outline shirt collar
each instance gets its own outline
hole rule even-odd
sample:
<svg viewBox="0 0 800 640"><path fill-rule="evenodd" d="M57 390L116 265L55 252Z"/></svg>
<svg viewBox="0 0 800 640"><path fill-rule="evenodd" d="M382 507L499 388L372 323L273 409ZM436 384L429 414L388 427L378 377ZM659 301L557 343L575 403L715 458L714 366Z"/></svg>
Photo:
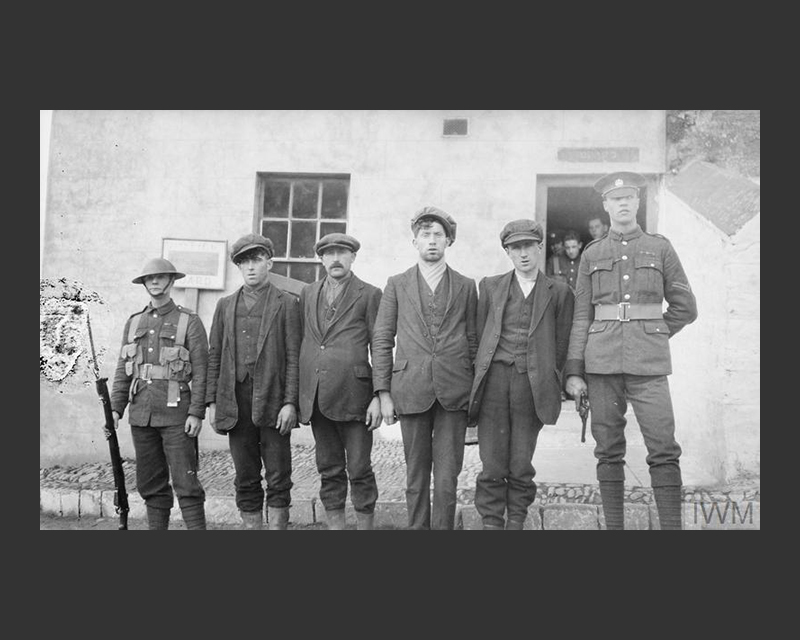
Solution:
<svg viewBox="0 0 800 640"><path fill-rule="evenodd" d="M622 234L611 229L609 230L608 235L609 238L616 241L624 240L628 241L640 237L643 233L641 227L637 224L635 229L629 232Z"/></svg>
<svg viewBox="0 0 800 640"><path fill-rule="evenodd" d="M535 271L532 278L527 277L522 274L516 269L514 269L514 273L516 278L521 281L528 283L535 283L537 277L538 271Z"/></svg>
<svg viewBox="0 0 800 640"><path fill-rule="evenodd" d="M255 295L259 294L265 290L269 285L269 281L268 281L256 287L252 287L246 284L243 284L243 288L244 292L251 295Z"/></svg>
<svg viewBox="0 0 800 640"><path fill-rule="evenodd" d="M353 275L351 270L347 275L342 278L338 280L332 278L327 274L325 280L325 285L329 287L336 288L347 283Z"/></svg>
<svg viewBox="0 0 800 640"><path fill-rule="evenodd" d="M148 313L155 312L162 316L167 314L177 308L177 304L171 298L170 301L164 305L160 307L153 307L152 302L148 303Z"/></svg>

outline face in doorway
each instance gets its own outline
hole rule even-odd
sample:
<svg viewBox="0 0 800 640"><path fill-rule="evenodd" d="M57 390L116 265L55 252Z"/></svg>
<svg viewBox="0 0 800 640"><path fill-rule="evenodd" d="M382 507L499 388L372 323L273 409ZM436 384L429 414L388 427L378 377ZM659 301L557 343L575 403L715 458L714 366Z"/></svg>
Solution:
<svg viewBox="0 0 800 640"><path fill-rule="evenodd" d="M505 249L517 271L528 277L532 277L538 268L539 255L542 249L542 243L529 240L525 240L506 245Z"/></svg>
<svg viewBox="0 0 800 640"><path fill-rule="evenodd" d="M345 277L350 273L352 265L356 257L355 253L342 247L334 246L323 251L321 257L322 262L328 276L336 280L340 280Z"/></svg>
<svg viewBox="0 0 800 640"><path fill-rule="evenodd" d="M251 287L258 287L267 283L272 265L272 260L268 255L266 251L262 249L255 249L245 253L237 259L236 264L240 271L245 284Z"/></svg>
<svg viewBox="0 0 800 640"><path fill-rule="evenodd" d="M588 225L588 230L593 240L601 237L607 233L608 227L601 218L597 217L589 220Z"/></svg>
<svg viewBox="0 0 800 640"><path fill-rule="evenodd" d="M412 243L419 253L422 260L426 262L435 263L443 259L445 251L451 242L442 224L435 221L426 221L424 218L420 223Z"/></svg>
<svg viewBox="0 0 800 640"><path fill-rule="evenodd" d="M582 246L582 242L572 239L566 239L564 242L564 252L567 258L571 260L576 260L580 253Z"/></svg>
<svg viewBox="0 0 800 640"><path fill-rule="evenodd" d="M156 301L165 300L170 297L170 293L174 282L174 277L172 274L162 273L149 275L144 278L143 284L151 297Z"/></svg>
<svg viewBox="0 0 800 640"><path fill-rule="evenodd" d="M640 203L637 189L630 187L623 187L612 191L604 197L603 204L605 211L608 212L613 227L624 229L631 229L635 227L636 223L636 217Z"/></svg>

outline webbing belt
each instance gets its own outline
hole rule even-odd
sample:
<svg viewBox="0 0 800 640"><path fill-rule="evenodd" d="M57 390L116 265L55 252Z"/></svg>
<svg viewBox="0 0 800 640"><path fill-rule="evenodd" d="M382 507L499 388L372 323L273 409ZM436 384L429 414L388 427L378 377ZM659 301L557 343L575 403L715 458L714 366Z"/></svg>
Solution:
<svg viewBox="0 0 800 640"><path fill-rule="evenodd" d="M614 320L623 322L627 322L631 320L654 319L663 319L663 313L662 305L653 303L631 303L624 302L617 304L595 304L594 320Z"/></svg>

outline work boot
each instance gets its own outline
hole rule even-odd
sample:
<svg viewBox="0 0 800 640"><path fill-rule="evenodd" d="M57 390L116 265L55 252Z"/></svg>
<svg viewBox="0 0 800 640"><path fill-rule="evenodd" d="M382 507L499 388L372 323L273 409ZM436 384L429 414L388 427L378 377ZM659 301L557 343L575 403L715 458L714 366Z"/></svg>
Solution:
<svg viewBox="0 0 800 640"><path fill-rule="evenodd" d="M185 507L181 507L182 516L185 524L188 530L207 530L204 507L203 502Z"/></svg>
<svg viewBox="0 0 800 640"><path fill-rule="evenodd" d="M243 524L242 529L247 530L263 530L263 515L261 510L257 511L244 511L240 510L240 514L242 519Z"/></svg>
<svg viewBox="0 0 800 640"><path fill-rule="evenodd" d="M268 507L268 518L269 530L286 530L288 525L289 515L289 507Z"/></svg>
<svg viewBox="0 0 800 640"><path fill-rule="evenodd" d="M374 513L366 513L356 512L357 524L357 530L374 530Z"/></svg>
<svg viewBox="0 0 800 640"><path fill-rule="evenodd" d="M147 514L148 526L149 530L167 530L169 521L170 513L171 510L157 507L148 506L146 508Z"/></svg>
<svg viewBox="0 0 800 640"><path fill-rule="evenodd" d="M600 481L599 483L603 509L606 526L606 530L624 530L624 483L621 481Z"/></svg>
<svg viewBox="0 0 800 640"><path fill-rule="evenodd" d="M482 524L482 529L485 530L502 530L505 528L501 525L497 525L489 523L490 522L483 521Z"/></svg>
<svg viewBox="0 0 800 640"><path fill-rule="evenodd" d="M661 530L682 530L682 511L681 486L661 486L652 488L657 507Z"/></svg>
<svg viewBox="0 0 800 640"><path fill-rule="evenodd" d="M524 530L524 521L521 521L509 519L506 524L506 530Z"/></svg>
<svg viewBox="0 0 800 640"><path fill-rule="evenodd" d="M328 530L345 530L346 526L345 509L335 509L329 510L325 509L325 516Z"/></svg>

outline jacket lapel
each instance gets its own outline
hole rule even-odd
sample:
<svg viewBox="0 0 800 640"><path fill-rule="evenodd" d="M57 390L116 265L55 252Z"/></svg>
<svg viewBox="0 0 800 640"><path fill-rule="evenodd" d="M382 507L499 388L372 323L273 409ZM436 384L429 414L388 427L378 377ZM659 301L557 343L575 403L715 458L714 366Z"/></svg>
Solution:
<svg viewBox="0 0 800 640"><path fill-rule="evenodd" d="M454 301L460 293L465 285L464 279L457 274L447 265L446 268L449 278L449 285L448 298L444 315L442 320L443 322L452 306Z"/></svg>
<svg viewBox="0 0 800 640"><path fill-rule="evenodd" d="M533 310L531 319L531 323L528 336L532 335L535 329L542 317L551 300L552 295L550 290L552 283L540 269L537 277L537 281L533 291Z"/></svg>
<svg viewBox="0 0 800 640"><path fill-rule="evenodd" d="M265 308L260 326L257 347L258 354L261 352L267 333L268 333L274 318L282 304L280 299L283 295L275 286L270 283L267 288L265 304Z"/></svg>
<svg viewBox="0 0 800 640"><path fill-rule="evenodd" d="M420 320L424 326L424 317L422 313L419 291L417 280L418 267L415 264L415 266L406 271L402 276L402 285L412 304L417 313Z"/></svg>
<svg viewBox="0 0 800 640"><path fill-rule="evenodd" d="M311 284L309 288L306 300L306 309L302 310L305 315L305 321L309 326L313 335L317 342L321 342L322 338L322 332L319 325L318 310L319 301L324 280L318 280Z"/></svg>
<svg viewBox="0 0 800 640"><path fill-rule="evenodd" d="M346 285L347 288L342 297L337 307L334 315L327 327L325 334L329 334L334 325L343 317L361 296L364 285L364 283L353 274L350 283Z"/></svg>
<svg viewBox="0 0 800 640"><path fill-rule="evenodd" d="M504 309L507 304L510 288L514 282L513 274L513 270L506 274L499 280L493 302L493 307L492 311L494 318L495 327L502 328L502 320Z"/></svg>
<svg viewBox="0 0 800 640"><path fill-rule="evenodd" d="M239 301L239 297L242 293L243 287L240 287L238 291L233 295L224 311L224 327L225 335L223 344L227 344L232 350L235 350L235 327L236 307Z"/></svg>

